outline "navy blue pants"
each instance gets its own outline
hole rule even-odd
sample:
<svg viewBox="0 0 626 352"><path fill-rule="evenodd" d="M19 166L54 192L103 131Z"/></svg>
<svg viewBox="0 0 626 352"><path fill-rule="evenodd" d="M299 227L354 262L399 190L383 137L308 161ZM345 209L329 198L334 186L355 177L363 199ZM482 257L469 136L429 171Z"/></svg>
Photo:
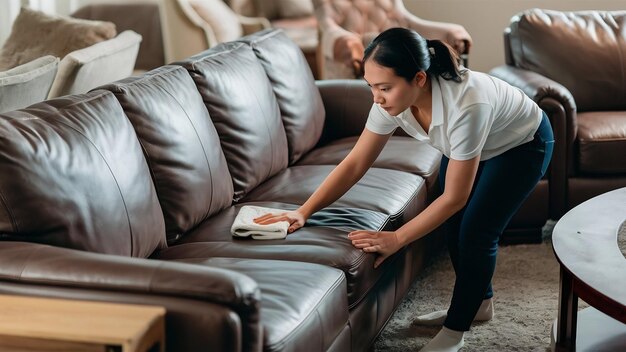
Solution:
<svg viewBox="0 0 626 352"><path fill-rule="evenodd" d="M447 242L450 255L456 275L456 279L452 299L444 325L449 329L460 331L468 330L483 300L493 297L491 282L495 268L499 238L513 216L544 174L551 159L555 139L548 119L544 112L542 121L532 141L525 143L489 160L480 162L471 194L465 207L447 221ZM449 160L445 155L442 159L439 177L440 184L445 190L445 176Z"/></svg>

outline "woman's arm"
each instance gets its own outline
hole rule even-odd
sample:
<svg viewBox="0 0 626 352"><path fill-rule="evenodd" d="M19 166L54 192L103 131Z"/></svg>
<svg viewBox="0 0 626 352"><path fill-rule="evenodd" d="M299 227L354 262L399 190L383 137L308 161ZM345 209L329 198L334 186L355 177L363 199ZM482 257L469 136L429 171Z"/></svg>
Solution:
<svg viewBox="0 0 626 352"><path fill-rule="evenodd" d="M290 212L276 215L268 214L258 218L254 221L260 224L268 224L280 221L289 221L291 225L288 232L292 232L303 225L307 218L317 211L329 205L335 201L348 191L369 169L380 153L391 135L380 135L364 129L361 135L352 150L346 157L327 177L318 188L299 209L294 212Z"/></svg>
<svg viewBox="0 0 626 352"><path fill-rule="evenodd" d="M450 160L447 168L444 192L423 211L410 221L394 232L354 231L348 235L355 247L360 248L367 252L378 252L380 255L375 262L376 267L389 256L404 246L428 234L465 206L471 192L480 160L480 155L472 159L463 161Z"/></svg>

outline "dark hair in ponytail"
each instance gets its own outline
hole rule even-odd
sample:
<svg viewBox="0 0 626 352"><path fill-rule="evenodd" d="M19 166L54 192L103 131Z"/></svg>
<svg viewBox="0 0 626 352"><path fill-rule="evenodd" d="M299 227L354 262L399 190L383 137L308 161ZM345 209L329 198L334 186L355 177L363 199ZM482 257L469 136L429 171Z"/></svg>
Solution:
<svg viewBox="0 0 626 352"><path fill-rule="evenodd" d="M444 79L460 82L464 73L459 66L459 57L455 50L445 43L439 40L426 40L415 31L404 28L391 28L380 33L368 46L364 52L363 65L370 58L380 65L393 69L396 74L409 82L413 80L418 72L423 71L432 76L439 76Z"/></svg>

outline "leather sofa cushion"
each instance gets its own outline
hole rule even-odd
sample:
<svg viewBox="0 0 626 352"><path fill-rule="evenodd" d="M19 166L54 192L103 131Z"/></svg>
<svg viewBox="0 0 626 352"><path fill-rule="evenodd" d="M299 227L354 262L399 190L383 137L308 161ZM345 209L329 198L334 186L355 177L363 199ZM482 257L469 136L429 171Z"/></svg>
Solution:
<svg viewBox="0 0 626 352"><path fill-rule="evenodd" d="M316 145L322 133L325 115L324 107L313 76L301 49L280 30L270 29L243 38L242 41L250 45L266 72L270 80L279 105L282 119L286 134L289 150L289 164L293 164Z"/></svg>
<svg viewBox="0 0 626 352"><path fill-rule="evenodd" d="M250 47L243 43L224 43L181 62L176 63L186 68L194 80L207 108L220 137L222 147L234 183L234 201L238 200L265 180L285 169L288 162L288 151L286 135L280 115L279 107L270 82L261 64Z"/></svg>
<svg viewBox="0 0 626 352"><path fill-rule="evenodd" d="M622 35L626 29L626 11L592 11L568 12L534 9L520 13L510 25L511 31L509 37L512 58L515 66L539 73L563 85L572 93L579 111L608 110L626 110L626 83L624 75L626 64L623 54L626 50L626 36Z"/></svg>
<svg viewBox="0 0 626 352"><path fill-rule="evenodd" d="M429 189L436 184L441 157L441 152L440 152L423 141L419 141L411 137L392 136L372 166L376 168L396 170L408 172L420 176L424 178ZM316 148L305 156L297 165L338 165L349 153L357 142L358 137L349 137L334 141L321 147Z"/></svg>
<svg viewBox="0 0 626 352"><path fill-rule="evenodd" d="M155 254L152 258L162 260L172 260L189 258L236 257L240 258L269 259L314 263L334 267L343 271L347 280L347 291L348 301L351 307L357 304L377 281L385 270L372 270L375 256L370 253L366 253L353 247L347 236L350 231L362 229L376 230L386 228L389 217L378 212L352 208L327 208L314 214L307 222L306 226L290 234L283 240L254 240L246 238L234 238L230 233L231 226L241 206L250 204L281 209L293 210L298 206L283 203L271 202L253 202L234 206L207 220L183 238L177 244Z"/></svg>
<svg viewBox="0 0 626 352"><path fill-rule="evenodd" d="M400 171L384 169L371 168L355 186L330 206L335 207L345 207L371 210L389 215L392 223L401 222L417 215L417 208L425 204L426 190L424 179L419 176ZM300 165L291 167L262 184L246 196L245 201L270 201L294 204L303 204L335 167L334 165Z"/></svg>
<svg viewBox="0 0 626 352"><path fill-rule="evenodd" d="M578 113L577 118L578 132L577 136L579 164L579 169L582 173L595 174L611 174L626 173L626 158L617 156L623 156L626 149L626 111L604 111L602 112L592 112Z"/></svg>
<svg viewBox="0 0 626 352"><path fill-rule="evenodd" d="M99 91L84 95L69 96L34 105L29 108L0 115L0 134L3 138L0 154L0 187L3 205L0 209L0 231L4 240L35 242L94 252L146 258L156 249L165 246L165 230L164 221L149 170L134 130L112 93Z"/></svg>
<svg viewBox="0 0 626 352"><path fill-rule="evenodd" d="M221 148L219 138L196 86L186 70L179 66L163 66L141 76L128 78L103 87L113 92L116 96L134 127L146 155L164 216L168 241L173 241L208 217L229 206L233 196L232 180Z"/></svg>
<svg viewBox="0 0 626 352"><path fill-rule="evenodd" d="M261 309L260 322L263 329L263 351L326 351L348 322L348 311L346 295L346 284L343 273L339 270L315 264L273 260L264 260L229 258L217 258L203 259L196 258L183 260L183 262L216 267L234 271L247 275L257 282L261 291Z"/></svg>

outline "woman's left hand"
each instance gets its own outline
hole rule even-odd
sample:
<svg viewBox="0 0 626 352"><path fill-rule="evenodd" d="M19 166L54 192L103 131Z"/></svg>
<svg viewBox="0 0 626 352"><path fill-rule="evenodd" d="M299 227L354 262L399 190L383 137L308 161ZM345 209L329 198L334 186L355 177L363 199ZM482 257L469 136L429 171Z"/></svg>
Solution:
<svg viewBox="0 0 626 352"><path fill-rule="evenodd" d="M374 252L379 254L374 263L374 267L377 268L383 261L403 247L397 236L396 232L386 231L387 232L368 231L360 230L358 231L354 231L348 234L348 238L352 241L353 246L367 252Z"/></svg>

